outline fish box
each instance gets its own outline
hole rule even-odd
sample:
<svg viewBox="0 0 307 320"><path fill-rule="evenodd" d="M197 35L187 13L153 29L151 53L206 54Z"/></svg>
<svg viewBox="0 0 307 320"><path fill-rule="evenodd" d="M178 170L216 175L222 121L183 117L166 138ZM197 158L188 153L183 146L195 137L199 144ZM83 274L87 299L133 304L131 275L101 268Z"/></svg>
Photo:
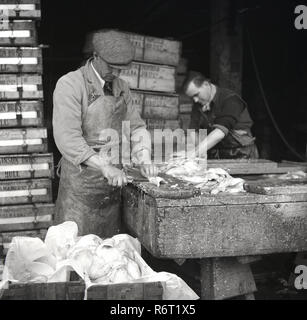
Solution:
<svg viewBox="0 0 307 320"><path fill-rule="evenodd" d="M0 99L5 100L9 100L32 99L42 99L43 97L42 79L41 75L33 74L0 74Z"/></svg>
<svg viewBox="0 0 307 320"><path fill-rule="evenodd" d="M135 60L174 66L178 65L181 53L181 42L173 40L166 39L146 36L137 34L128 33L129 38L135 48Z"/></svg>
<svg viewBox="0 0 307 320"><path fill-rule="evenodd" d="M0 188L0 205L10 205L32 203L41 203L52 202L52 184L50 179L30 179L28 180L9 180L1 181Z"/></svg>
<svg viewBox="0 0 307 320"><path fill-rule="evenodd" d="M15 284L11 283L3 291L2 297L0 297L1 300L83 300L85 295L85 285L83 281L66 281L68 282L46 283L37 283ZM123 283L104 285L92 285L87 291L87 300L162 300L163 290L161 282L153 282L141 283Z"/></svg>
<svg viewBox="0 0 307 320"><path fill-rule="evenodd" d="M0 128L13 127L38 127L43 125L43 105L42 101L27 101L0 101Z"/></svg>
<svg viewBox="0 0 307 320"><path fill-rule="evenodd" d="M123 32L127 35L135 49L135 53L134 60L139 61L159 64L166 65L177 66L179 62L181 53L181 42L173 40L161 38L154 37L150 37L145 35ZM92 40L93 33L88 33L86 41L83 49L83 53L85 57L91 56L93 51Z"/></svg>
<svg viewBox="0 0 307 320"><path fill-rule="evenodd" d="M201 195L193 194L192 187L183 194L183 189L179 184L172 188L172 182L158 187L148 182L140 182L127 185L123 190L123 219L130 232L139 239L142 244L150 253L159 258L192 258L231 257L250 255L258 255L274 253L307 251L307 193L275 194L267 195L244 192L234 194L220 193L216 195L205 194Z"/></svg>
<svg viewBox="0 0 307 320"><path fill-rule="evenodd" d="M0 47L0 73L37 73L42 74L42 52L41 48L19 47L18 48L14 47Z"/></svg>
<svg viewBox="0 0 307 320"><path fill-rule="evenodd" d="M1 0L0 9L1 15L3 18L10 19L41 19L40 0Z"/></svg>
<svg viewBox="0 0 307 320"><path fill-rule="evenodd" d="M7 232L27 230L48 229L52 225L55 208L55 204L32 204L12 206L0 206L0 232Z"/></svg>
<svg viewBox="0 0 307 320"><path fill-rule="evenodd" d="M165 119L169 120L178 118L179 110L178 111L179 100L178 95L167 95L155 94L148 92L146 92L131 90L132 100L133 98L133 104L137 109L143 119Z"/></svg>
<svg viewBox="0 0 307 320"><path fill-rule="evenodd" d="M42 239L40 240L44 240L47 232L47 229L37 229L35 230L16 231L12 232L1 232L0 235L0 251L2 248L2 256L6 256L8 250L13 238L17 236L26 237L36 237Z"/></svg>
<svg viewBox="0 0 307 320"><path fill-rule="evenodd" d="M175 93L175 67L142 63L133 62L131 68L126 70L121 70L119 77L124 80L127 81L131 89L136 89L149 91L153 91Z"/></svg>
<svg viewBox="0 0 307 320"><path fill-rule="evenodd" d="M43 178L54 178L54 169L53 154L50 153L46 154L32 154L10 155L0 155L0 180L24 179Z"/></svg>
<svg viewBox="0 0 307 320"><path fill-rule="evenodd" d="M17 128L15 129L0 129L0 154L31 153L36 153L40 152L45 153L47 152L47 128Z"/></svg>
<svg viewBox="0 0 307 320"><path fill-rule="evenodd" d="M34 21L3 21L2 19L0 27L0 46L12 46L14 47L19 46L38 46L37 37L36 26Z"/></svg>

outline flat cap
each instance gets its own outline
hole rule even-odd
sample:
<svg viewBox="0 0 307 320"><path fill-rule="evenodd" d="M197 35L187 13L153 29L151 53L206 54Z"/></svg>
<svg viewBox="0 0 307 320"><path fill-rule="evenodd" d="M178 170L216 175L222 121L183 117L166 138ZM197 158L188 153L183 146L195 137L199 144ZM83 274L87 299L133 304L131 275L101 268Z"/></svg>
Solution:
<svg viewBox="0 0 307 320"><path fill-rule="evenodd" d="M92 37L92 42L93 50L103 59L110 65L115 68L125 69L130 68L131 63L134 58L135 50L127 35L124 33L114 30L99 30L94 33Z"/></svg>

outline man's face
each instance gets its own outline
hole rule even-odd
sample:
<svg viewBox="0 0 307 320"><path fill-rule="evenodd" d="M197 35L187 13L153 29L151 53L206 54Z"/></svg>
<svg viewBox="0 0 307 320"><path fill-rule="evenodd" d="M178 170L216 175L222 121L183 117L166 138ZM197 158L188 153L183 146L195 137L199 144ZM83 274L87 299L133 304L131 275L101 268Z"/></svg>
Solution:
<svg viewBox="0 0 307 320"><path fill-rule="evenodd" d="M120 69L111 67L108 63L99 56L97 55L98 54L94 55L94 66L97 71L100 75L105 81L112 81L117 77L118 77L120 73Z"/></svg>
<svg viewBox="0 0 307 320"><path fill-rule="evenodd" d="M202 85L201 87L197 87L192 81L188 86L186 92L186 94L194 100L194 102L199 103L204 106L205 105L206 105L210 102L211 94L211 87L209 83L205 81Z"/></svg>

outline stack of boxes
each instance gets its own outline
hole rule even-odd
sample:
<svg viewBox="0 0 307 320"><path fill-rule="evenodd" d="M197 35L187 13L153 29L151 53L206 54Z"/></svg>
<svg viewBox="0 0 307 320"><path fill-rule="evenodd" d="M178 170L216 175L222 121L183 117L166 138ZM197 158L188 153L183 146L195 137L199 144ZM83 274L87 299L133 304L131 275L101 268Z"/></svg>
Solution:
<svg viewBox="0 0 307 320"><path fill-rule="evenodd" d="M52 201L52 179L54 175L53 155L47 152L47 129L43 125L42 53L38 45L36 27L36 20L40 18L40 5L39 0L3 0L0 5L0 147L0 259L4 257L12 238L19 235L44 237L46 230L52 223L54 208Z"/></svg>

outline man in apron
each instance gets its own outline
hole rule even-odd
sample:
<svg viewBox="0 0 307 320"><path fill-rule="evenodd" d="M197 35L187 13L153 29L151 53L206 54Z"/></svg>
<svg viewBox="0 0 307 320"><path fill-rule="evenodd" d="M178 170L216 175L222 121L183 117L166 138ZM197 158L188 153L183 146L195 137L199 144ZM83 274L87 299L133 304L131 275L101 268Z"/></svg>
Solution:
<svg viewBox="0 0 307 320"><path fill-rule="evenodd" d="M93 38L93 56L80 68L63 76L58 80L53 97L53 131L56 144L63 157L60 162L61 170L58 197L56 203L55 223L71 220L77 223L80 235L92 233L104 238L109 237L120 232L120 211L121 207L120 188L127 183L127 178L122 167L122 150L125 141L131 142L131 159L140 166L140 172L147 177L158 175L157 168L150 162L150 136L143 121L133 104L128 84L118 77L120 70L130 68L134 55L134 49L131 43L125 35L114 30L101 30L94 33ZM130 145L128 144L129 159L130 161ZM127 125L123 127L123 120Z"/></svg>
<svg viewBox="0 0 307 320"><path fill-rule="evenodd" d="M195 73L193 76L187 79L184 85L184 90L185 94L192 98L194 101L189 128L197 130L202 129L207 129L207 136L203 138L199 138L199 142L196 151L191 151L192 156L206 156L210 159L219 159L258 158L258 152L255 143L255 138L252 136L251 129L253 123L249 114L246 104L239 95L229 89L221 88L213 84L200 73Z"/></svg>

